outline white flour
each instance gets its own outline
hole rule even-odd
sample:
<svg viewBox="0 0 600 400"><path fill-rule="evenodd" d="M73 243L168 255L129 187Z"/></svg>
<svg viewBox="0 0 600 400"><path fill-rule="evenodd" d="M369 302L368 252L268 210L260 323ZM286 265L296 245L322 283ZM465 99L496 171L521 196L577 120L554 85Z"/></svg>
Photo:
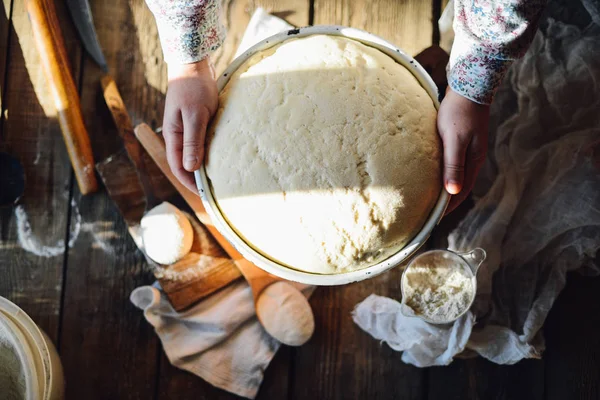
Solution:
<svg viewBox="0 0 600 400"><path fill-rule="evenodd" d="M24 371L13 343L9 338L5 327L0 323L0 397L4 400L21 400L25 398L26 391Z"/></svg>
<svg viewBox="0 0 600 400"><path fill-rule="evenodd" d="M442 322L454 320L469 307L473 294L472 276L467 266L456 262L453 257L449 257L444 254L432 254L416 260L406 271L403 283L403 292L406 297L405 304L413 310L415 314L422 316L434 322Z"/></svg>
<svg viewBox="0 0 600 400"><path fill-rule="evenodd" d="M15 206L15 213L17 225L17 234L19 243L23 249L38 256L47 257L54 257L63 254L65 250L65 244L63 239L57 241L55 245L49 245L43 244L37 236L33 232L26 213L22 205Z"/></svg>
<svg viewBox="0 0 600 400"><path fill-rule="evenodd" d="M82 231L91 235L93 240L92 247L94 249L99 249L108 254L114 254L115 252L113 245L111 242L116 241L120 238L119 234L114 229L114 222L110 221L96 221L94 222L86 222L81 224L81 231Z"/></svg>
<svg viewBox="0 0 600 400"><path fill-rule="evenodd" d="M27 213L22 205L15 206L15 214L17 225L17 236L20 246L25 250L38 256L47 257L54 257L65 253L65 243L63 239L58 240L54 245L49 245L45 244L35 235L29 222ZM72 248L81 231L82 225L82 217L74 200L71 201L72 209L72 219L74 219L70 229L69 236L68 247Z"/></svg>

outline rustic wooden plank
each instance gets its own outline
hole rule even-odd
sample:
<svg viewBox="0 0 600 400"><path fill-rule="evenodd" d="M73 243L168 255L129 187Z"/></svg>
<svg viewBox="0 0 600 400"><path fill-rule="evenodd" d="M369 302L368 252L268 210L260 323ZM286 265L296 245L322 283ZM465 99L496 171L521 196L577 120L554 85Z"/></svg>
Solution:
<svg viewBox="0 0 600 400"><path fill-rule="evenodd" d="M4 94L2 130L2 149L20 158L25 170L26 186L24 195L18 207L4 210L1 217L0 262L0 295L9 298L24 309L49 335L53 341L57 342L63 275L63 263L64 253L69 241L67 230L71 168L45 77L41 71L39 57L33 41L30 25L23 0L14 0L12 8L12 23L7 25L11 28ZM77 41L65 40L77 78L79 70L80 49ZM63 3L57 3L57 14L62 19L67 16ZM66 37L72 37L72 31L67 27L63 27ZM5 13L8 8L6 0L2 4Z"/></svg>
<svg viewBox="0 0 600 400"><path fill-rule="evenodd" d="M403 49L409 54L414 55L431 45L433 32L432 17L432 5L431 1L415 0L406 0L402 1L390 0L314 0L314 25L332 24L343 25L362 29L380 36Z"/></svg>
<svg viewBox="0 0 600 400"><path fill-rule="evenodd" d="M310 4L308 0L262 0L258 1L244 0L228 0L223 2L224 16L224 23L228 32L225 43L212 57L217 74L221 73L231 61L253 12L260 6L270 13L280 16L295 26L304 26L308 24ZM185 398L214 399L232 399L237 397L211 386L199 378L171 366L163 354L160 367L158 399ZM288 379L292 350L288 348L282 348L278 353L265 373L265 378L257 399L286 399L289 390Z"/></svg>
<svg viewBox="0 0 600 400"><path fill-rule="evenodd" d="M362 331L352 321L351 312L355 305L372 293L393 298L400 299L400 267L377 278L345 286L319 288L310 300L315 313L316 333L311 341L296 351L291 399L316 398L321 399L382 398L422 399L424 395L425 372L401 362L401 354L380 343ZM411 1L397 2L392 0L362 1L334 0L314 0L314 24L341 24L363 29L383 37L414 55L431 44L432 36L431 14L431 2Z"/></svg>
<svg viewBox="0 0 600 400"><path fill-rule="evenodd" d="M152 276L143 257L129 236L126 225L103 192L95 197L75 195L72 219L75 225L79 220L82 229L75 247L69 251L61 334L61 356L67 382L66 398L104 399L139 398L150 398L154 395L158 341L152 327L144 320L142 312L129 303L129 295L134 288L152 282Z"/></svg>
<svg viewBox="0 0 600 400"><path fill-rule="evenodd" d="M3 0L0 9L0 139L2 136L2 110L4 87L5 89L4 83L6 72L8 47L9 33L9 21L12 3L12 0Z"/></svg>
<svg viewBox="0 0 600 400"><path fill-rule="evenodd" d="M127 227L105 191L82 198L75 187L71 217L72 225L80 224L80 237L68 254L61 337L61 354L67 381L66 398L104 399L154 398L159 345L153 328L144 320L142 312L129 303L129 295L134 288L154 281L143 257L128 234ZM150 53L142 54L135 17L129 2L113 1L91 2L98 35L112 75L134 121L148 120L156 125L162 111L164 94L164 64L152 61ZM123 147L120 139L102 95L100 81L103 72L86 55L81 90L81 100L84 117L90 133L95 159L100 161ZM146 16L146 24L154 25ZM139 27L147 34L146 27ZM143 6L140 0L136 7ZM67 19L64 24L72 25Z"/></svg>
<svg viewBox="0 0 600 400"><path fill-rule="evenodd" d="M428 391L428 400L453 400L474 399L507 400L544 400L544 366L541 360L524 360L512 366L503 366L494 364L482 358L475 358L467 360L455 360L450 366L429 368Z"/></svg>
<svg viewBox="0 0 600 400"><path fill-rule="evenodd" d="M559 297L549 315L544 328L547 348L544 357L546 372L545 392L547 400L569 399L573 400L586 399L600 399L600 393L600 336L598 332L600 326L600 303L597 296L600 291L600 277L592 278L573 273L568 276L567 285ZM596 262L600 262L599 256Z"/></svg>

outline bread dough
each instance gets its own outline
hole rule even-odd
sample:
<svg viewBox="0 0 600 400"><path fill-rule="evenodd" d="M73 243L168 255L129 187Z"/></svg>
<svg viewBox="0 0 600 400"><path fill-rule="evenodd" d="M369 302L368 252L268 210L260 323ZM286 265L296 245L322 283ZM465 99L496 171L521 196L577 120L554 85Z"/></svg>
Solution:
<svg viewBox="0 0 600 400"><path fill-rule="evenodd" d="M160 264L167 265L173 264L188 254L192 246L194 234L191 224L187 217L176 207L167 202L163 202L145 214L141 221L142 238L145 252L151 259Z"/></svg>
<svg viewBox="0 0 600 400"><path fill-rule="evenodd" d="M230 225L247 243L266 256L289 267L314 273L331 274L364 268L383 260L401 249L419 231L437 200L441 189L441 146L436 127L436 110L430 97L411 72L380 51L346 38L323 35L288 40L247 60L237 71L219 95L220 106L209 130L206 169L217 204Z"/></svg>

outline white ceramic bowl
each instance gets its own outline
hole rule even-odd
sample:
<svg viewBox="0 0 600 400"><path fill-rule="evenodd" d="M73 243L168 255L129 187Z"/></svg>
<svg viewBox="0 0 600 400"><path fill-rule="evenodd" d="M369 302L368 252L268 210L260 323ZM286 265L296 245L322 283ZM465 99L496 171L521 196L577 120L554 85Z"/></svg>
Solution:
<svg viewBox="0 0 600 400"><path fill-rule="evenodd" d="M231 227L221 213L213 196L210 183L204 165L195 172L196 182L205 208L215 226L224 237L247 259L262 269L272 274L288 280L309 284L325 286L346 284L374 277L402 263L413 255L426 242L435 226L439 223L447 207L450 197L443 188L437 202L421 230L405 247L387 259L364 269L336 274L319 274L300 271L280 264L260 253L244 241ZM430 96L436 108L439 108L438 92L434 83L428 74L417 61L395 46L381 38L361 30L340 26L314 26L290 30L274 35L258 43L234 60L218 79L217 83L219 92L224 88L232 74L249 58L256 53L267 49L290 38L308 36L318 34L323 34L347 37L379 50L388 55L411 71Z"/></svg>

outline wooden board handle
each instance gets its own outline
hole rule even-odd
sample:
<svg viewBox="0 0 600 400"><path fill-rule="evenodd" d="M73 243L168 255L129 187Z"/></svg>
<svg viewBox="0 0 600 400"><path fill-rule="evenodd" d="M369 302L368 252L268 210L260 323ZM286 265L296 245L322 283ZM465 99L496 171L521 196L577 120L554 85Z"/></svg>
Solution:
<svg viewBox="0 0 600 400"><path fill-rule="evenodd" d="M56 15L55 7L52 0L25 0L26 6L32 27L34 39L40 56L42 67L46 76L57 111L59 121L66 146L80 191L84 195L97 191L97 182L95 174L93 156L89 137L83 121L78 92L71 74L65 45Z"/></svg>
<svg viewBox="0 0 600 400"><path fill-rule="evenodd" d="M139 172L144 170L142 151L140 143L135 136L134 132L133 125L119 91L113 78L109 75L104 75L101 80L104 98L113 118L119 134L123 141L128 154Z"/></svg>
<svg viewBox="0 0 600 400"><path fill-rule="evenodd" d="M110 111L118 131L119 135L122 139L126 150L129 157L135 166L146 197L146 204L155 204L157 200L153 193L152 187L144 160L142 146L135 136L132 122L116 84L116 83L110 75L104 75L101 80L101 84L105 101Z"/></svg>

